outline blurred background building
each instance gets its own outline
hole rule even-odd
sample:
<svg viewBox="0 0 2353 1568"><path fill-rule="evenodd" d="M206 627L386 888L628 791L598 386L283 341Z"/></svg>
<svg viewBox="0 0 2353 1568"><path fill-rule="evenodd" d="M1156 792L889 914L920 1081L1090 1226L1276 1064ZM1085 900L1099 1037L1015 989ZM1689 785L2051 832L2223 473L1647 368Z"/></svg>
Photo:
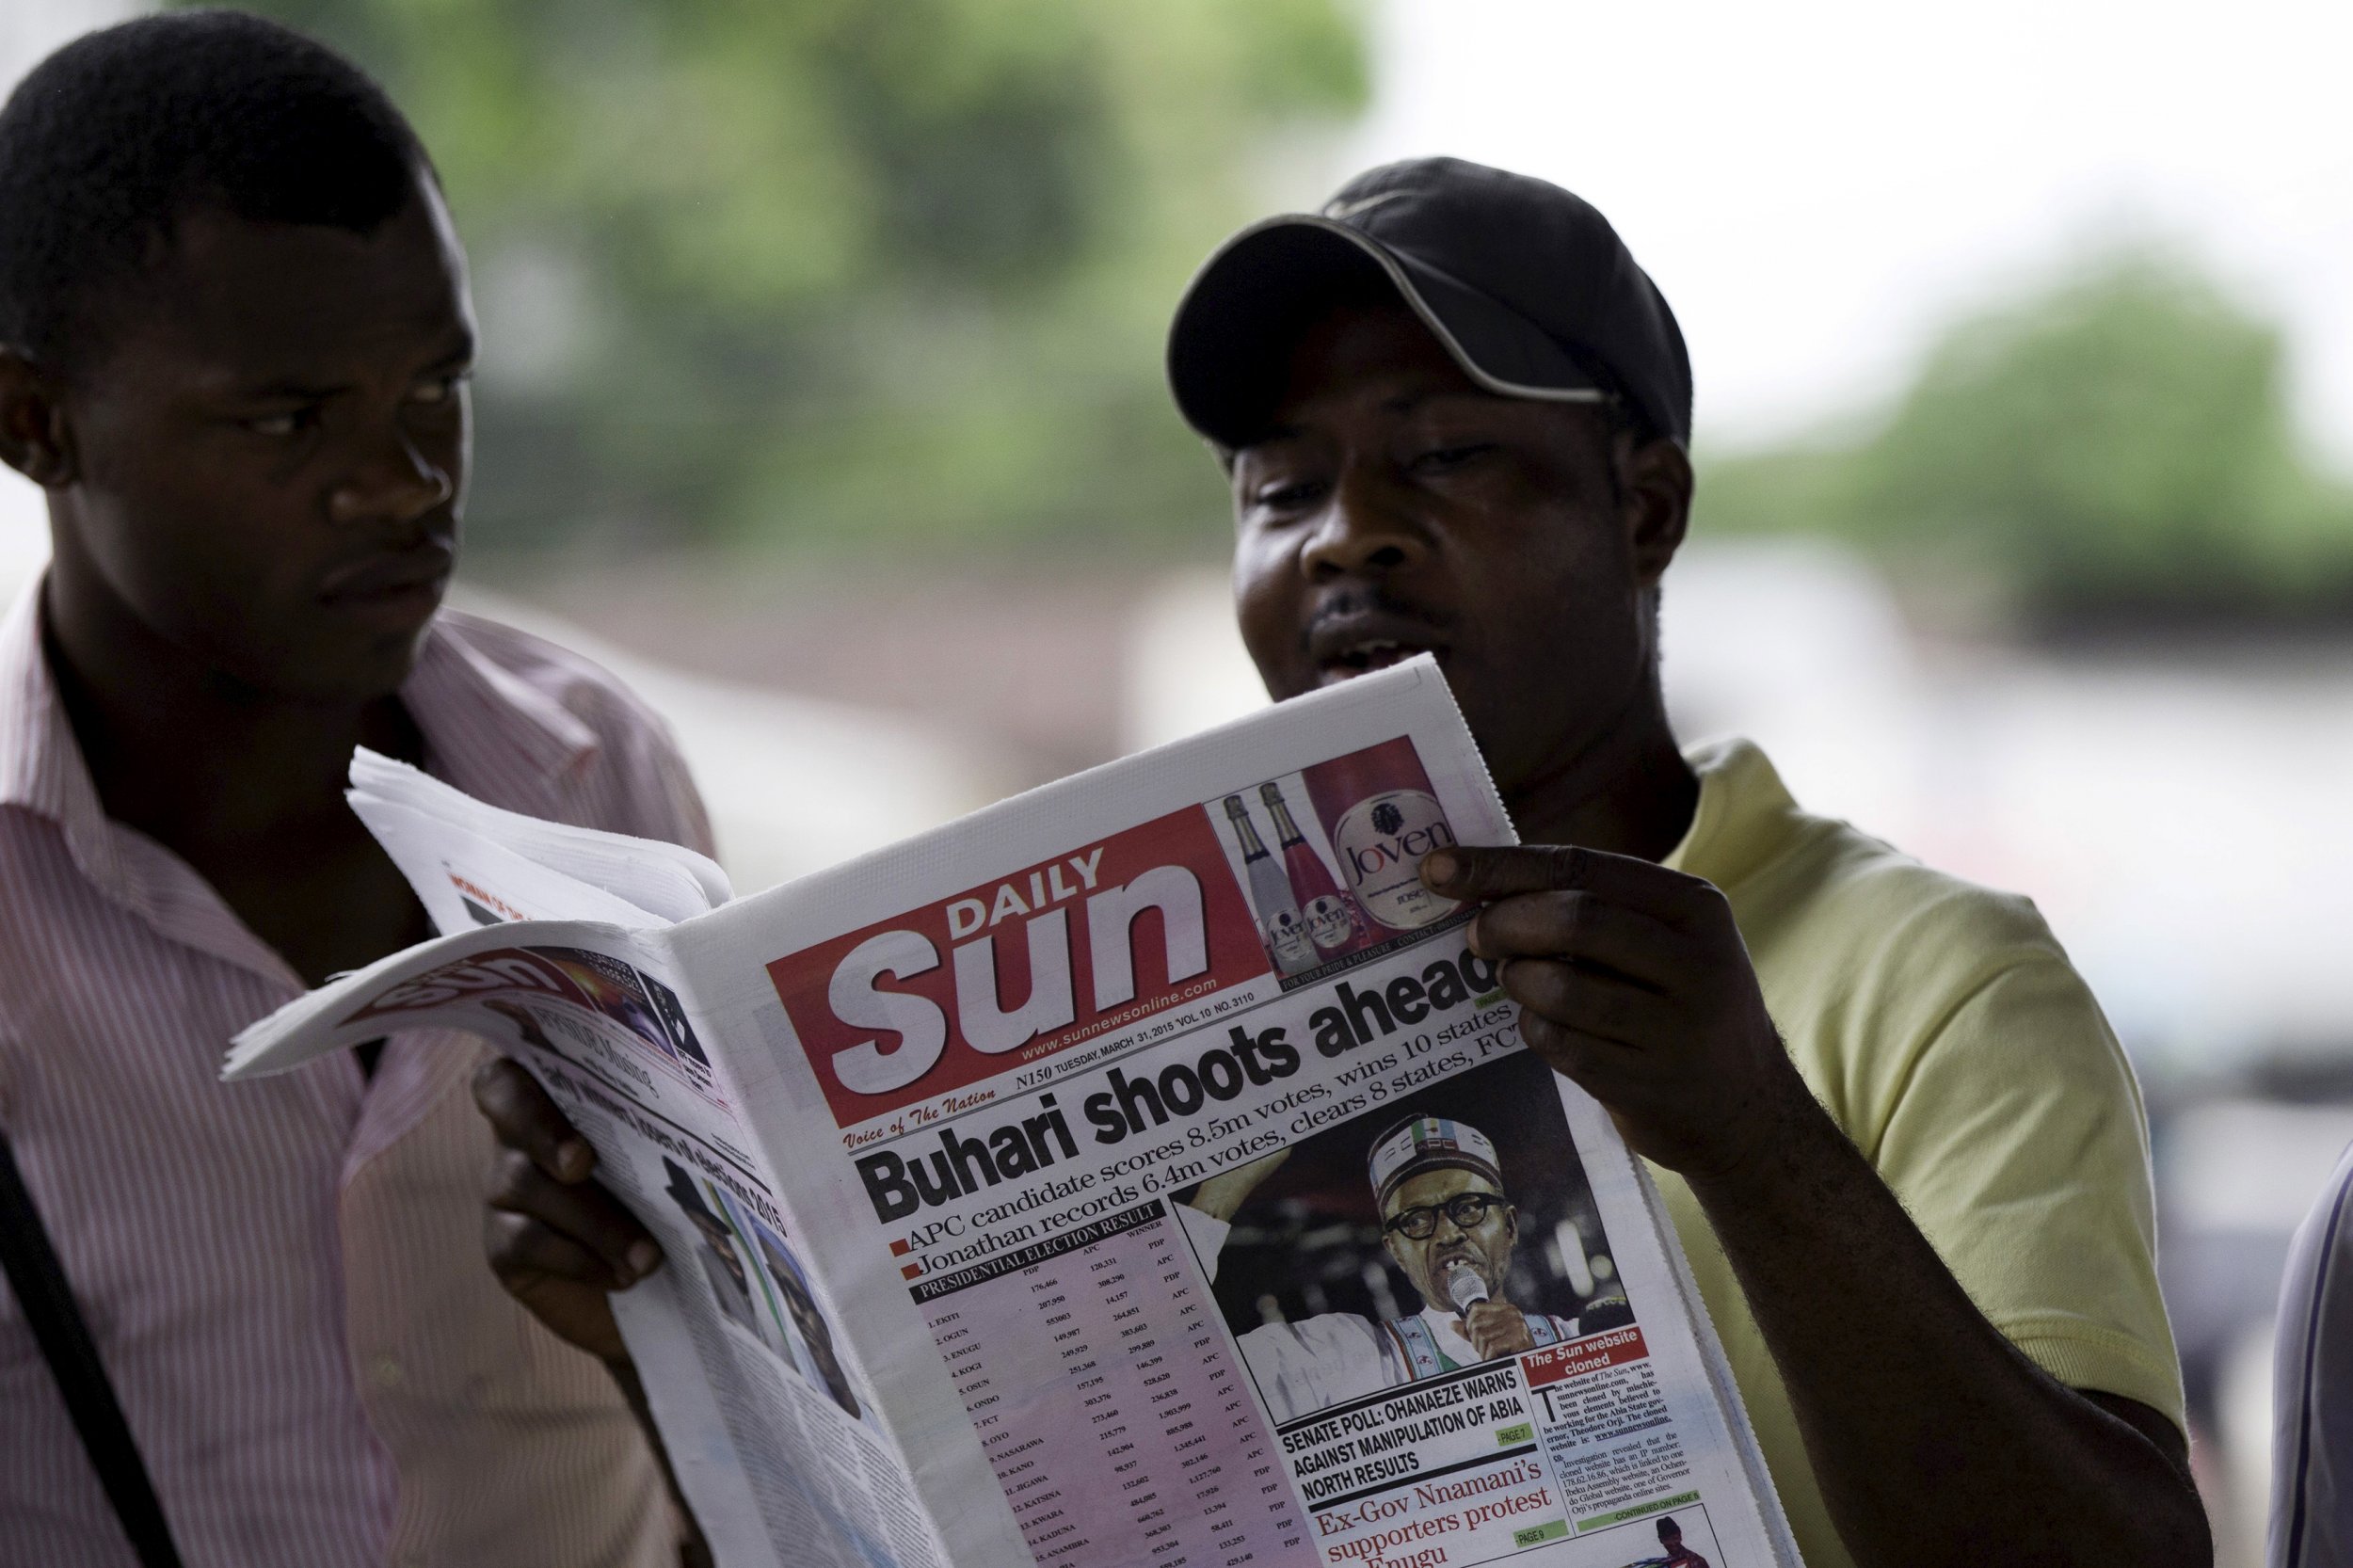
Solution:
<svg viewBox="0 0 2353 1568"><path fill-rule="evenodd" d="M2194 18L2113 0L1996 0L1970 8L1512 0L256 0L349 51L383 76L433 149L471 251L484 331L466 595L605 656L672 714L712 802L738 886L762 887L1061 774L1241 712L1263 699L1228 624L1220 476L1166 405L1160 332L1190 270L1229 228L1271 209L1309 206L1358 166L1444 151L1557 178L1609 213L1683 317L1700 388L1696 539L1666 589L1668 685L1685 732L1756 735L1801 796L1956 871L2032 893L2095 983L2140 1067L2155 1123L2169 1285L2226 1562L2255 1560L2266 1460L2268 1324L2285 1238L2353 1127L2353 162L2338 82L2353 15L2322 0L2257 0ZM121 0L12 0L0 9L0 82L77 31L130 13ZM37 491L0 477L0 588L26 581L46 552Z"/></svg>

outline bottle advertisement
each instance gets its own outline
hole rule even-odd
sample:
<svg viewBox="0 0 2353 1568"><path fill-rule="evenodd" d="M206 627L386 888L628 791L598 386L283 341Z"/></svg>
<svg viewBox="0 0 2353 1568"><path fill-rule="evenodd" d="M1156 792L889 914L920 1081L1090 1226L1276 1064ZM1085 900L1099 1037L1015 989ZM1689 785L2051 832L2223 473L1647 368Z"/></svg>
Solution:
<svg viewBox="0 0 2353 1568"><path fill-rule="evenodd" d="M1461 905L1429 890L1418 878L1422 857L1457 840L1409 738L1400 737L1226 795L1212 816L1250 903L1270 963L1289 989L1372 958L1419 936L1461 912Z"/></svg>

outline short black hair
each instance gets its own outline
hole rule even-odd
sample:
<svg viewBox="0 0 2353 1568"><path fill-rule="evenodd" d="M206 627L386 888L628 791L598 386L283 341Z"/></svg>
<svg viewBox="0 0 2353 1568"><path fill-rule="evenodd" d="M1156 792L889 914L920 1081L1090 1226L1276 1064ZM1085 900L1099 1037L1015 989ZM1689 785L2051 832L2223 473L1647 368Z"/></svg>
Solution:
<svg viewBox="0 0 2353 1568"><path fill-rule="evenodd" d="M211 208L247 221L330 226L367 234L404 209L431 167L414 132L376 82L344 57L289 27L235 10L202 9L142 18L88 34L58 49L25 76L0 110L0 343L60 370L88 360L104 341L110 303L166 254L178 224L193 211Z"/></svg>

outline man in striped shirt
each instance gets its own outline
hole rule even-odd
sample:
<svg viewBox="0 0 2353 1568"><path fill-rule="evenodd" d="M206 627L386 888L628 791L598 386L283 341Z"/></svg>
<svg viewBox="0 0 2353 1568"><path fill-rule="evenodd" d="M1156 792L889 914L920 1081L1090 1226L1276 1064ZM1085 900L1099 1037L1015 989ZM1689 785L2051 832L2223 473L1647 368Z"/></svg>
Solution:
<svg viewBox="0 0 2353 1568"><path fill-rule="evenodd" d="M416 761L476 796L525 813L709 847L703 811L663 728L602 671L515 632L438 610L454 562L468 457L467 376L474 344L462 255L428 160L397 110L348 63L286 30L230 12L152 17L77 40L33 72L0 115L0 456L47 491L54 565L0 623L0 1118L190 1568L360 1568L386 1563L636 1565L677 1561L679 1530L652 1455L610 1375L509 1301L481 1260L481 1190L491 1144L468 1095L476 1044L410 1033L267 1082L225 1088L216 1076L229 1036L306 988L428 935L424 910L341 798L356 744ZM132 1557L15 1300L0 1288L0 1562L114 1567Z"/></svg>

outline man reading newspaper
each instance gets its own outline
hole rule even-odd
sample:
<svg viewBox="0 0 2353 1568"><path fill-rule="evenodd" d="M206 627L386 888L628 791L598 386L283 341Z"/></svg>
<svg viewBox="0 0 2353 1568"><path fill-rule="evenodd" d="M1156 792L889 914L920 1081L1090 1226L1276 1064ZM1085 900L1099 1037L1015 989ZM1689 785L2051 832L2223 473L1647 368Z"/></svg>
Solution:
<svg viewBox="0 0 2353 1568"><path fill-rule="evenodd" d="M1485 904L1471 940L1521 1006L1526 1042L1600 1101L1657 1175L1808 1563L2208 1563L2211 1540L2187 1468L2178 1368L2155 1277L2146 1131L2134 1079L2094 1000L2030 905L1931 872L1848 826L1803 813L1753 744L1678 749L1659 691L1657 603L1692 502L1689 364L1669 307L1597 211L1551 184L1447 159L1394 165L1352 181L1321 214L1278 217L1241 233L1205 265L1176 313L1169 361L1178 408L1217 451L1233 483L1241 627L1272 695L1282 700L1427 651L1437 659L1529 848L1436 851L1422 865L1433 891ZM477 1091L512 1151L491 1238L501 1273L553 1324L588 1343L615 1344L600 1289L622 1282L641 1230L588 1184L588 1151L518 1068L491 1067Z"/></svg>
<svg viewBox="0 0 2353 1568"><path fill-rule="evenodd" d="M1678 751L1659 698L1658 591L1689 522L1690 375L1673 314L1598 212L1559 188L1494 169L1439 159L1387 167L1353 181L1320 216L1275 220L1237 236L1197 277L1173 328L1170 367L1179 407L1227 459L1238 516L1237 584L1244 638L1278 698L1423 650L1436 653L1529 848L1434 855L1424 872L1446 894L1486 901L1472 944L1504 967L1529 1044L1608 1106L1635 1150L1652 1160L1809 1563L2205 1562L2211 1548L2186 1465L2178 1370L2154 1275L2146 1137L2133 1077L2090 996L2029 906L1937 874L1844 825L1802 813L1751 744Z"/></svg>
<svg viewBox="0 0 2353 1568"><path fill-rule="evenodd" d="M354 66L283 27L227 11L147 17L72 42L31 72L0 113L0 458L45 488L55 560L0 623L0 1115L31 1201L83 1320L183 1561L265 1568L398 1563L675 1564L678 1534L654 1460L607 1371L548 1336L498 1289L479 1261L479 1184L489 1144L466 1095L476 1041L396 1032L253 1089L217 1081L219 1041L312 986L426 936L424 909L343 798L355 744L410 758L476 795L546 819L704 845L703 811L663 728L602 671L516 631L439 609L454 563L469 459L468 376L475 344L463 254L426 153L393 104ZM121 1565L133 1548L75 1435L93 1400L60 1398L24 1302L0 1290L0 1562Z"/></svg>

